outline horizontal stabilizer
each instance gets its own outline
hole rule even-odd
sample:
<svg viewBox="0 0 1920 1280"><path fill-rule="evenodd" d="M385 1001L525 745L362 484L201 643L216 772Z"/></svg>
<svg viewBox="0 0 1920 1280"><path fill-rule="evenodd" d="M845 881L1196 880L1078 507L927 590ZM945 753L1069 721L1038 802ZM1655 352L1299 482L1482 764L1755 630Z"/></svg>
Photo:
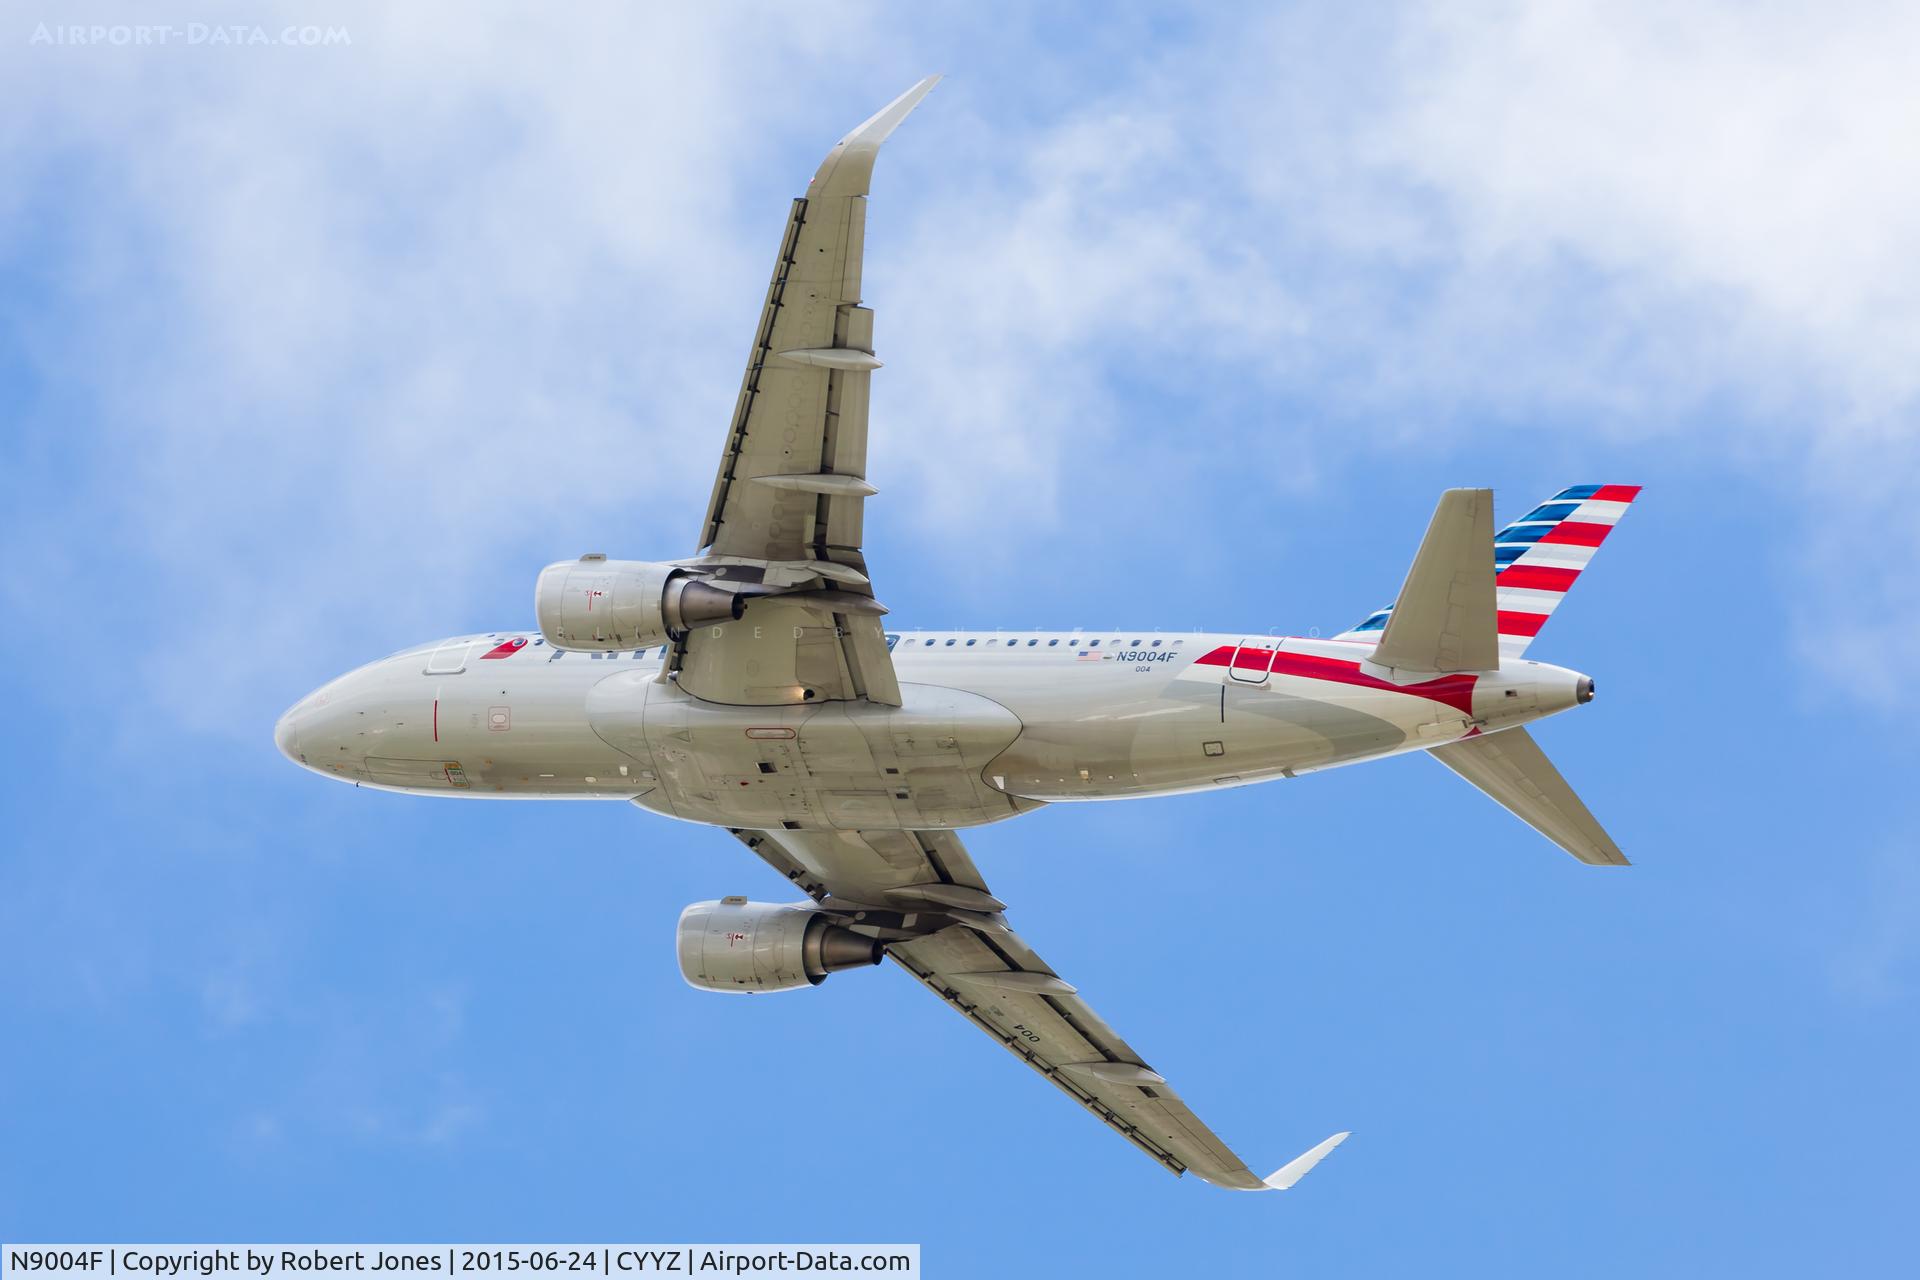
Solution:
<svg viewBox="0 0 1920 1280"><path fill-rule="evenodd" d="M1603 866L1626 866L1628 860L1524 728L1517 727L1492 734L1472 737L1431 749L1430 754L1582 862Z"/></svg>
<svg viewBox="0 0 1920 1280"><path fill-rule="evenodd" d="M1386 667L1423 672L1493 671L1499 667L1491 489L1455 489L1444 492L1371 660Z"/></svg>

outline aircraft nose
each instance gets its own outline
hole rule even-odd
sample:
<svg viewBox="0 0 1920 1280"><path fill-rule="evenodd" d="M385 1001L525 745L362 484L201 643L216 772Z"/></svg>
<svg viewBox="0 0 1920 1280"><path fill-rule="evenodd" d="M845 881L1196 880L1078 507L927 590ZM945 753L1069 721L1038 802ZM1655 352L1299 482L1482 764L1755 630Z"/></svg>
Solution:
<svg viewBox="0 0 1920 1280"><path fill-rule="evenodd" d="M290 710L277 720L274 731L274 741L281 753L296 764L302 763L299 754L299 739L293 710Z"/></svg>

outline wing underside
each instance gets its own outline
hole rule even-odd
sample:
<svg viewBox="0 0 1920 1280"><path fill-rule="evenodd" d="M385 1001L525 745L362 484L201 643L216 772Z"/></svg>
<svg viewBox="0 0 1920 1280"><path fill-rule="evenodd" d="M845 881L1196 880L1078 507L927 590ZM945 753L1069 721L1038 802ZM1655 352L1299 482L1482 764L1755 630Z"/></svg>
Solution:
<svg viewBox="0 0 1920 1280"><path fill-rule="evenodd" d="M742 705L858 699L899 706L900 699L863 550L864 501L876 491L866 480L869 386L875 369L873 313L861 305L867 193L877 149L938 80L930 76L848 135L826 157L804 195L793 202L755 334L700 536L704 554L687 564L765 591L738 622L698 629L676 646L668 667L684 689L710 701Z"/></svg>
<svg viewBox="0 0 1920 1280"><path fill-rule="evenodd" d="M790 211L704 522L701 556L683 563L752 597L739 620L695 628L676 643L662 675L696 698L732 705L771 705L860 698L897 707L901 701L862 547L864 501L875 491L866 479L867 411L874 356L872 313L860 305L867 190L877 149L938 79L924 80L840 141ZM1248 1191L1290 1186L1346 1135L1335 1135L1265 1179L1254 1174L1110 1026L1012 930L965 848L950 830L740 830L734 835L844 926L880 940L894 961L1023 1062L1173 1173L1193 1172L1213 1184Z"/></svg>
<svg viewBox="0 0 1920 1280"><path fill-rule="evenodd" d="M1070 1097L1172 1172L1192 1171L1209 1182L1238 1189L1259 1190L1263 1182L1193 1114L1172 1088L1012 931L990 933L957 927L888 948L888 955L963 1016Z"/></svg>
<svg viewBox="0 0 1920 1280"><path fill-rule="evenodd" d="M870 832L735 831L737 838L822 905L860 914L869 929L886 940L888 956L976 1027L1175 1175L1189 1171L1217 1186L1252 1191L1289 1187L1346 1135L1337 1135L1267 1179L1256 1174L1189 1108L1174 1089L1090 1007L1086 1000L1011 929L958 838L948 831Z"/></svg>

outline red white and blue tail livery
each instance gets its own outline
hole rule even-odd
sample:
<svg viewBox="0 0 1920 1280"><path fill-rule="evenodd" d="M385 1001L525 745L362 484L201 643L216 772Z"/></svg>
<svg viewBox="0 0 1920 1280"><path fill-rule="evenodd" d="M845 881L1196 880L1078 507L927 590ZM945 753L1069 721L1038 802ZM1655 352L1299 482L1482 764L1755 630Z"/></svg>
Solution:
<svg viewBox="0 0 1920 1280"><path fill-rule="evenodd" d="M1521 657L1642 489L1638 485L1586 485L1569 486L1502 529L1494 538L1496 620L1500 656ZM1392 614L1392 606L1378 611L1336 638L1346 640L1376 640Z"/></svg>

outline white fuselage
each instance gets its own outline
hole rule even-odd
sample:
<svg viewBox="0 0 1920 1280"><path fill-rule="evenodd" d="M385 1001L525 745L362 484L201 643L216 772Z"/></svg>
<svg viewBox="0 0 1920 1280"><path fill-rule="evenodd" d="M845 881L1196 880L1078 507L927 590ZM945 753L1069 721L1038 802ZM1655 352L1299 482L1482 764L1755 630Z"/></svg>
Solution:
<svg viewBox="0 0 1920 1280"><path fill-rule="evenodd" d="M487 797L627 799L670 816L737 829L940 829L986 824L1055 801L1129 798L1240 785L1437 745L1547 716L1590 698L1592 682L1563 668L1517 659L1488 674L1408 675L1372 665L1370 643L1225 634L918 632L889 635L903 706L840 701L737 707L700 700L661 678L664 649L605 654L554 650L532 633L501 632L418 646L340 677L294 705L275 730L280 749L307 768L357 784L418 793Z"/></svg>

